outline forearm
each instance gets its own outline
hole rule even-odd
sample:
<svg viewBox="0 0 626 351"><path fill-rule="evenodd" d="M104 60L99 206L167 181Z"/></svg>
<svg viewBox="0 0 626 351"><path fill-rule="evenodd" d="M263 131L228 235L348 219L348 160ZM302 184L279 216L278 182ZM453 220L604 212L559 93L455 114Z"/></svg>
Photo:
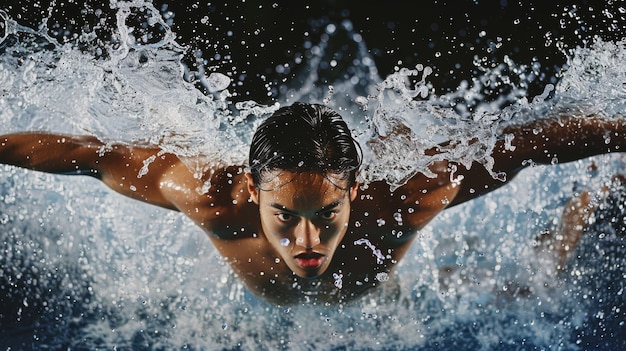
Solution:
<svg viewBox="0 0 626 351"><path fill-rule="evenodd" d="M494 150L494 158L498 167L498 160L507 166L501 168L514 167L518 170L530 164L552 164L569 162L601 154L626 151L626 123L622 118L612 120L604 119L595 116L581 117L566 116L558 118L542 120L520 127L510 128L504 131L513 135L510 146L500 145L498 150Z"/></svg>
<svg viewBox="0 0 626 351"><path fill-rule="evenodd" d="M458 194L450 206L459 204L490 192L504 185L515 177L522 169L535 164L552 164L569 162L600 154L626 151L626 122L622 119L608 120L593 116L584 117L562 116L564 117L540 120L521 126L510 127L504 130L503 137L496 144L491 154L494 162L490 173L482 164L475 162L470 169L457 165L458 171L455 175L462 178ZM508 142L504 135L513 136ZM494 179L492 175L498 175L498 179Z"/></svg>
<svg viewBox="0 0 626 351"><path fill-rule="evenodd" d="M73 136L39 133L20 133L0 136L0 163L51 173L78 174L97 175L94 162L103 143L93 137L85 136Z"/></svg>

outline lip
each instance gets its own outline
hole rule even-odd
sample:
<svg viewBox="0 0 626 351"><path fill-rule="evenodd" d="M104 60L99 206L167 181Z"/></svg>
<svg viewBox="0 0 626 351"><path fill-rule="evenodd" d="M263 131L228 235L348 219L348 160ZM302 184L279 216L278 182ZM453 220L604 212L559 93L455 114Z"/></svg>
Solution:
<svg viewBox="0 0 626 351"><path fill-rule="evenodd" d="M301 253L293 257L296 262L302 269L309 270L316 269L320 267L325 259L325 255L315 252L308 252L304 253Z"/></svg>

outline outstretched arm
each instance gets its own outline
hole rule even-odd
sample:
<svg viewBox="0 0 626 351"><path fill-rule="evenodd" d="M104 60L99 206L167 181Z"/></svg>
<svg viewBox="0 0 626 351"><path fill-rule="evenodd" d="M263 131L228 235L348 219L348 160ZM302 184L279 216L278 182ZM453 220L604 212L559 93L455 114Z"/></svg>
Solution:
<svg viewBox="0 0 626 351"><path fill-rule="evenodd" d="M0 163L51 173L66 174L85 174L100 178L96 164L98 152L105 145L94 137L80 136L70 136L39 133L20 133L0 136Z"/></svg>
<svg viewBox="0 0 626 351"><path fill-rule="evenodd" d="M510 127L504 130L502 138L498 141L492 153L494 160L493 172L502 173L506 176L506 181L494 179L482 165L476 163L468 170L459 165L458 173L464 177L457 195L450 206L459 204L485 194L498 188L513 178L520 171L526 167L535 164L552 164L569 162L600 154L626 151L626 122L622 119L607 120L596 116L563 116L556 118L538 120L525 125ZM508 134L514 136L508 148L505 143L504 136Z"/></svg>
<svg viewBox="0 0 626 351"><path fill-rule="evenodd" d="M51 173L89 175L99 179L114 190L124 195L156 205L172 209L178 209L163 195L161 183L164 173L180 175L182 182L189 178L192 183L193 178L175 155L164 153L157 147L138 147L119 144L107 145L94 137L61 135L41 133L21 133L0 136L0 163Z"/></svg>

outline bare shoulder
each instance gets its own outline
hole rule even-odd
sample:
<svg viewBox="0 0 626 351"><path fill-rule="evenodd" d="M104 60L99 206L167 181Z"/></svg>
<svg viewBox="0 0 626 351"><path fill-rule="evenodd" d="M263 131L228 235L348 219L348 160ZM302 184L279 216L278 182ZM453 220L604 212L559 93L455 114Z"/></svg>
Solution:
<svg viewBox="0 0 626 351"><path fill-rule="evenodd" d="M209 234L225 238L236 235L236 227L242 228L255 226L255 221L258 216L258 210L254 210L255 203L251 202L246 183L245 170L244 166L232 166L212 168L207 169L202 172L195 172L185 163L179 162L176 166L163 174L160 184L161 192L175 205L176 209L186 215Z"/></svg>
<svg viewBox="0 0 626 351"><path fill-rule="evenodd" d="M456 184L451 179L447 162L440 162L430 169L436 175L433 177L418 173L413 176L403 185L392 191L390 186L385 181L377 181L361 187L361 191L354 203L355 215L377 219L377 223L391 223L402 226L413 231L421 229L437 214L447 207L453 200L458 191Z"/></svg>
<svg viewBox="0 0 626 351"><path fill-rule="evenodd" d="M420 230L451 203L458 192L458 186L450 180L450 175L447 162L443 162L430 169L435 173L435 177L429 176L419 173L410 178L404 185L392 191L391 187L384 181L373 182L362 187L352 206L352 230L355 238L365 238L383 252L389 253L395 261L400 260L406 252Z"/></svg>

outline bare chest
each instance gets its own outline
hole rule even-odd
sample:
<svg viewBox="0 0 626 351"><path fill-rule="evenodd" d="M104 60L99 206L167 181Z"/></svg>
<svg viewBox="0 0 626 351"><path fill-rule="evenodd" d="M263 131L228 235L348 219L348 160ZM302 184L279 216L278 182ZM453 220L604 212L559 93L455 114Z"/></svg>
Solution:
<svg viewBox="0 0 626 351"><path fill-rule="evenodd" d="M252 293L272 302L283 305L306 303L316 304L331 303L344 303L359 297L384 284L390 279L391 272L396 263L392 256L365 238L357 238L350 236L344 240L334 256L329 267L321 276L314 278L303 278L296 275L292 272L265 240L258 238L247 239L247 243L233 241L228 244L234 246L225 257L239 278Z"/></svg>

